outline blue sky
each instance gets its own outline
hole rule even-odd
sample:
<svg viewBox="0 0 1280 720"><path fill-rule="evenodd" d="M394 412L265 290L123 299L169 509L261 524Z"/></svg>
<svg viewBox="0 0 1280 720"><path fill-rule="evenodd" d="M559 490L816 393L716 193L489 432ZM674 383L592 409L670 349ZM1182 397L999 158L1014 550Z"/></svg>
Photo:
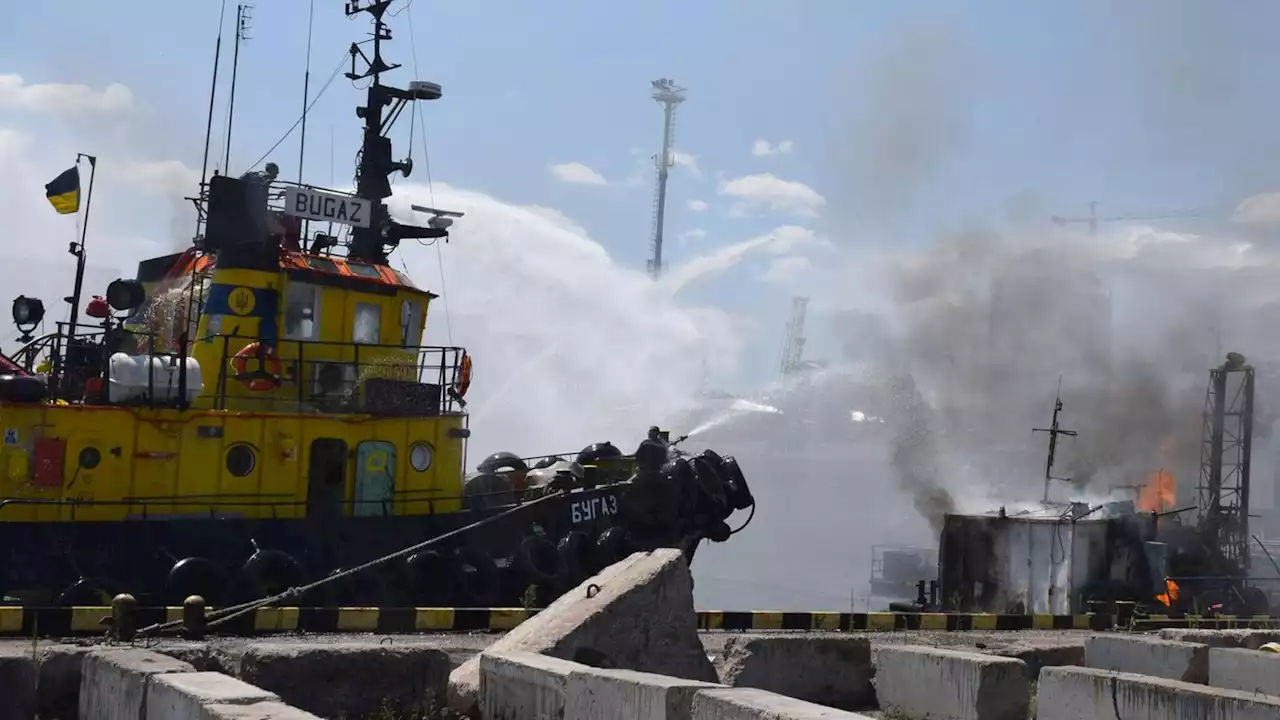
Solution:
<svg viewBox="0 0 1280 720"><path fill-rule="evenodd" d="M690 92L678 115L676 148L696 158L699 175L677 166L670 179L666 258L672 265L789 224L811 229L845 251L925 244L941 229L1023 215L1041 221L1050 213L1083 214L1092 198L1117 213L1227 205L1280 184L1277 104L1268 90L1280 45L1271 41L1280 7L1260 1L1220 3L1142 0L1117 7L1098 1L1070 4L817 1L795 2L708 0L699 3L489 2L446 3L414 0L413 18L420 75L444 85L445 99L424 106L434 179L517 203L554 207L575 220L622 265L643 268L649 249L653 176L647 158L659 149L661 110L648 96L650 79L672 77ZM59 5L26 3L0 33L0 69L34 83L126 84L155 117L147 140L154 154L198 166L219 2L140 0L126 13L109 3L74 0ZM253 10L251 40L242 47L232 161L234 172L259 156L296 120L301 103L308 2L260 2ZM753 254L730 270L681 291L691 303L713 303L753 317L762 331L750 376L767 375L780 341L791 294L833 282L767 283L759 279L775 258ZM308 180L329 182L331 128L339 181L349 176L359 125L351 109L361 97L341 76L321 99L309 121ZM736 217L723 183L759 173L806 185L826 201L812 217L765 211ZM366 22L344 18L337 0L317 1L312 68L313 91L326 79L348 43L366 31ZM402 85L414 76L408 14L392 18L395 37L385 56L405 66L386 79ZM560 183L549 165L582 162L610 181L602 186ZM272 156L287 178L297 173L296 134ZM760 158L750 152L756 140L791 141L790 152ZM407 115L397 128L397 153L406 153ZM833 352L815 327L815 352ZM688 210L693 199L710 203L704 213Z"/></svg>

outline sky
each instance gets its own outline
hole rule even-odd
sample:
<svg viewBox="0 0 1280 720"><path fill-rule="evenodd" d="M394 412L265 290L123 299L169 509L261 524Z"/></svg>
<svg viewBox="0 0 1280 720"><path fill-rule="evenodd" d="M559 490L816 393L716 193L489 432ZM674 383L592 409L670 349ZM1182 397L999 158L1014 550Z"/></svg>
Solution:
<svg viewBox="0 0 1280 720"><path fill-rule="evenodd" d="M988 281L996 258L1034 247L1085 259L1115 281L1117 343L1187 353L1197 375L1224 341L1278 352L1262 313L1232 326L1232 302L1257 310L1275 302L1275 230L1280 211L1280 102L1271 88L1280 48L1272 39L1280 7L1264 0L1142 0L1070 4L726 0L632 3L397 0L383 57L402 66L383 80L401 86L416 78L441 83L445 96L404 114L392 132L396 157L414 156L414 173L395 180L397 212L419 203L465 211L447 245L405 245L393 261L443 298L429 321L429 338L473 348L477 370L472 420L480 454L503 448L532 454L609 438L626 445L653 421L675 416L707 387L749 392L775 378L792 296L810 296L807 357L838 361L881 335L849 319L860 312L884 315L908 339L898 360L945 390L973 288ZM7 222L0 288L41 297L57 316L72 282L66 244L77 236L79 219L54 215L42 187L84 152L99 158L87 236L90 288L134 272L139 259L186 248L195 226L188 202L200 177L220 0L135 0L127 13L106 2L21 3L0 28L0 209ZM227 5L209 166L239 174L262 158L297 179L300 148L296 130L269 152L299 118L310 42L310 98L302 179L340 189L351 184L363 94L337 72L350 43L368 33L367 17L345 18L338 0L317 1L309 40L307 0L280 0L255 6L239 59L228 167L226 119L235 4ZM689 96L677 111L661 281L646 279L662 118L649 81L671 77ZM1095 237L1081 223L1053 224L1050 216L1084 217L1092 200L1106 219Z"/></svg>

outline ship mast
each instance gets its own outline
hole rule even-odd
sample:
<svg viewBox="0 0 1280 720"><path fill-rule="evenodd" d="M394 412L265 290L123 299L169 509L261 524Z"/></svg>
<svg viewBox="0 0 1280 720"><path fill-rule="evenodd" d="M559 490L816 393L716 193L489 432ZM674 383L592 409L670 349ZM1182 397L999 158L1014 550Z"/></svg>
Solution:
<svg viewBox="0 0 1280 720"><path fill-rule="evenodd" d="M392 195L389 174L399 171L407 178L413 169L412 157L397 162L392 159L392 142L386 135L409 101L439 99L442 94L440 85L432 82L412 81L407 90L381 84L381 74L399 68L400 64L387 64L381 56L382 41L391 39L391 31L382 18L393 0L376 0L362 6L362 0L347 0L346 15L352 16L362 12L368 13L373 19L372 44L372 57L364 53L360 43L352 43L350 50L352 65L346 77L353 81L372 78L365 105L356 107L357 116L364 120L364 132L357 172L357 196L369 200L373 208L371 225L366 228L354 227L348 254L349 258L383 264L387 261L388 248L394 249L402 239L422 239L448 237L448 228L444 223L431 223L431 227L418 227L399 224L391 220L383 200ZM357 56L365 62L365 70L357 72ZM389 106L385 119L382 111Z"/></svg>

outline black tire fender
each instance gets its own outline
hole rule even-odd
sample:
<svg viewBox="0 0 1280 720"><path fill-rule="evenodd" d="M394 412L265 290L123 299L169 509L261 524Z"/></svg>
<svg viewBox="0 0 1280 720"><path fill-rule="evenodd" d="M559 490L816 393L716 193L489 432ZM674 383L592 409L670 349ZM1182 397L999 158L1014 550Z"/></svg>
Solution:
<svg viewBox="0 0 1280 720"><path fill-rule="evenodd" d="M307 575L299 561L287 552L273 549L259 549L254 552L242 567L239 574L247 581L254 592L261 596L273 595L291 587L297 587L306 583ZM302 598L294 597L289 602L297 602Z"/></svg>
<svg viewBox="0 0 1280 720"><path fill-rule="evenodd" d="M691 464L696 478L705 510L710 514L718 518L727 517L729 509L726 494L727 484L715 466L704 457L699 456L694 458Z"/></svg>
<svg viewBox="0 0 1280 720"><path fill-rule="evenodd" d="M732 489L730 499L734 510L741 510L746 509L754 505L754 499L748 484L737 460L731 456L726 456L723 461L722 466L726 477Z"/></svg>
<svg viewBox="0 0 1280 720"><path fill-rule="evenodd" d="M616 526L607 529L596 539L597 556L603 566L607 566L626 558L631 554L632 540L629 533L624 527Z"/></svg>
<svg viewBox="0 0 1280 720"><path fill-rule="evenodd" d="M516 567L527 578L537 584L556 586L564 582L568 574L566 564L555 544L543 537L531 535L523 539L518 546L515 558Z"/></svg>
<svg viewBox="0 0 1280 720"><path fill-rule="evenodd" d="M472 607L491 607L501 592L501 578L496 562L489 555L463 548L457 555L460 572L462 602Z"/></svg>
<svg viewBox="0 0 1280 720"><path fill-rule="evenodd" d="M445 606L454 601L463 587L462 569L456 556L432 550L427 550L412 554L405 561L407 573L408 594L417 602L424 602L433 605Z"/></svg>
<svg viewBox="0 0 1280 720"><path fill-rule="evenodd" d="M558 543L557 550L561 556L570 579L579 582L597 571L596 546L589 535L580 531L572 531L565 535Z"/></svg>
<svg viewBox="0 0 1280 720"><path fill-rule="evenodd" d="M166 594L170 603L177 605L182 604L188 596L199 595L210 605L218 605L221 601L221 595L225 590L230 579L228 571L220 565L207 558L195 556L185 558L174 563L166 576Z"/></svg>

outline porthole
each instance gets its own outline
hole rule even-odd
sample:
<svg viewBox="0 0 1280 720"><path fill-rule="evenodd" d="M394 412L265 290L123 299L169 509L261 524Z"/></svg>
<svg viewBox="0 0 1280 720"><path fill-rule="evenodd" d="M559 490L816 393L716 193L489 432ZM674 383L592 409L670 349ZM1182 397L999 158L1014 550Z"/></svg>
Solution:
<svg viewBox="0 0 1280 720"><path fill-rule="evenodd" d="M413 445L410 452L410 462L413 469L419 472L423 472L430 468L433 459L434 451L431 445L425 442L421 442Z"/></svg>
<svg viewBox="0 0 1280 720"><path fill-rule="evenodd" d="M244 443L239 443L231 446L226 452L225 463L227 471L235 477L245 477L252 473L256 466L256 454L252 446Z"/></svg>
<svg viewBox="0 0 1280 720"><path fill-rule="evenodd" d="M78 453L78 464L80 468L87 470L93 470L100 464L101 458L100 452L97 448L90 446L86 446Z"/></svg>

